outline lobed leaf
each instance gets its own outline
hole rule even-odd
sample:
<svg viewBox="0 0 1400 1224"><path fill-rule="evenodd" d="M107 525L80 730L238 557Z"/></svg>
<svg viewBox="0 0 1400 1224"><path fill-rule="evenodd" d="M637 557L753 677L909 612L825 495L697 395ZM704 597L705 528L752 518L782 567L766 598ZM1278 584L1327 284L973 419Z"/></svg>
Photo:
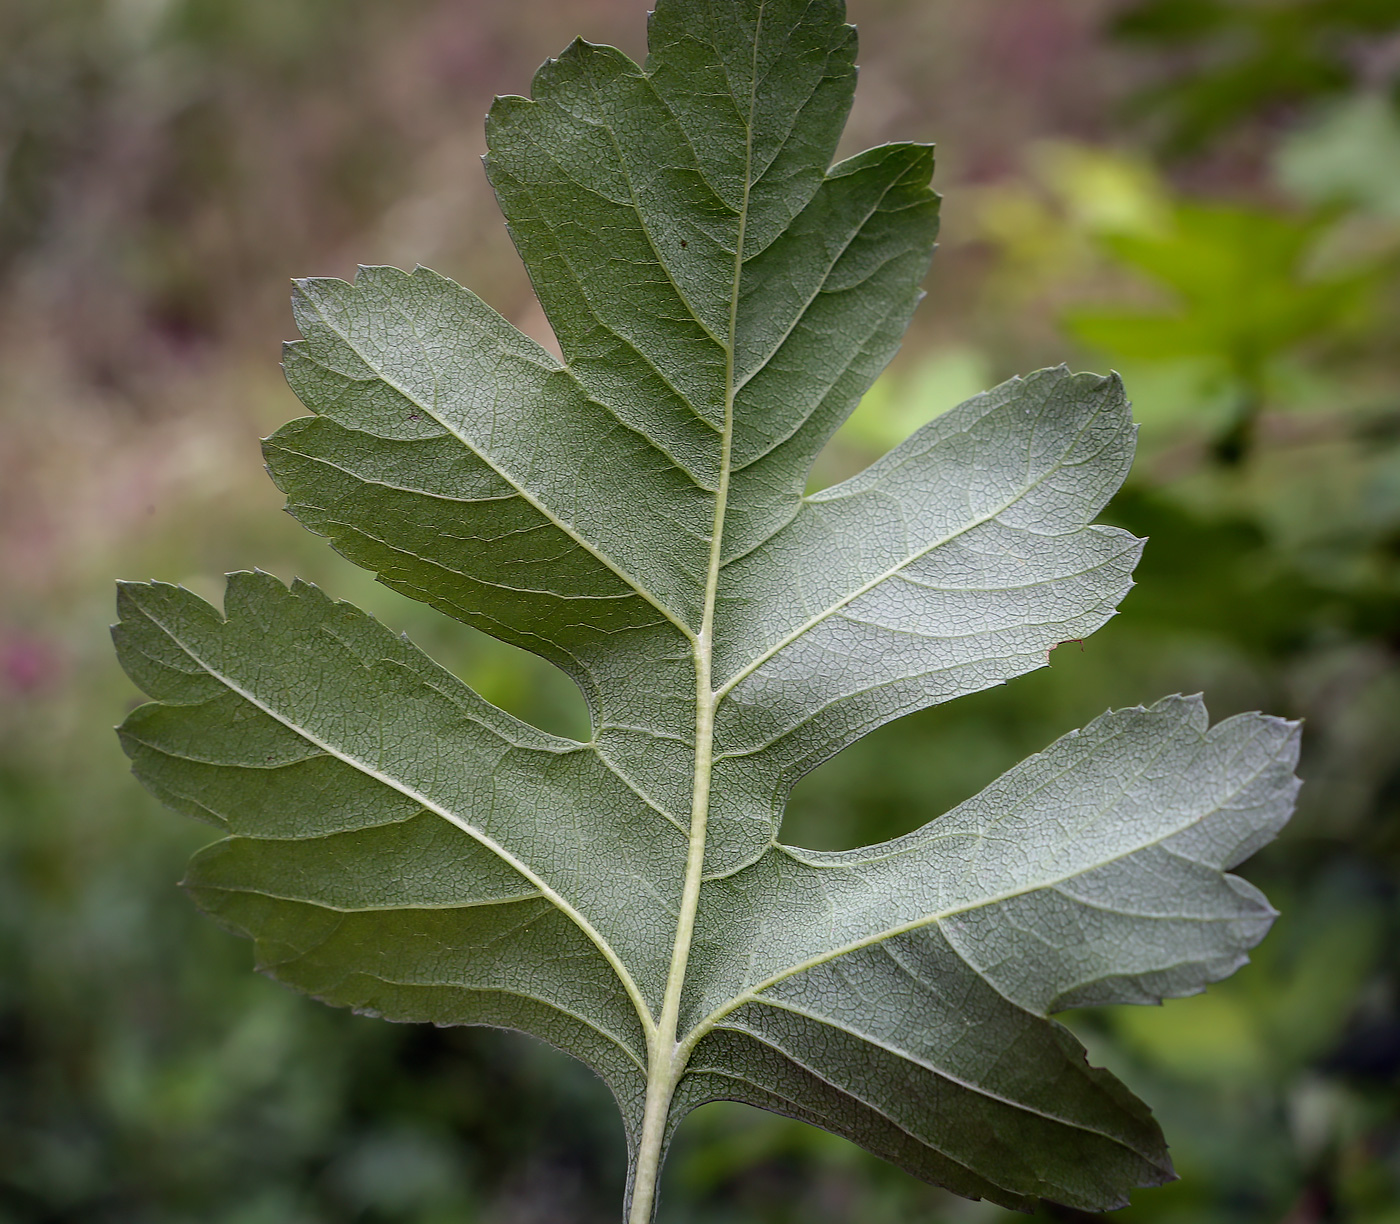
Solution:
<svg viewBox="0 0 1400 1224"><path fill-rule="evenodd" d="M588 743L552 737L504 713L360 611L260 573L231 575L223 613L165 584L123 584L118 654L151 698L120 730L138 777L165 802L226 834L194 859L185 885L202 909L255 942L260 969L324 1001L399 1020L503 1025L536 1034L592 1065L618 1098L633 1157L633 1222L650 1218L658 1160L681 1116L710 1099L738 1099L828 1127L926 1179L1015 1208L1045 1197L1088 1211L1119 1205L1130 1188L1172 1176L1151 1114L1047 1017L1058 1008L1186 994L1235 969L1273 917L1263 897L1226 870L1272 835L1292 808L1295 728L1255 714L1210 727L1196 698L1104 715L905 839L830 855L777 844L783 805L796 778L884 721L1044 666L1049 649L1101 626L1129 588L1141 541L1092 522L1130 466L1134 430L1118 379L1048 369L991 390L937 419L858 477L805 497L813 459L896 349L917 299L938 224L929 148L893 144L829 165L853 94L855 41L838 0L661 0L645 66L581 41L540 70L531 98L500 98L488 119L488 172L565 358L559 362L465 289L428 270L362 269L355 282L300 281L294 304L303 339L286 350L288 380L312 413L267 439L267 462L294 515L392 588L552 661L578 681L593 715Z"/></svg>

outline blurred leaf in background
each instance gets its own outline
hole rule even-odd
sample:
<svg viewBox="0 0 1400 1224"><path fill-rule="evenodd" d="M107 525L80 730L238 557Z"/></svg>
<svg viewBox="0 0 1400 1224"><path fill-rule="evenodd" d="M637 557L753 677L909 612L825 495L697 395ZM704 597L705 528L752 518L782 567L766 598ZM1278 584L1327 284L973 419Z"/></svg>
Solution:
<svg viewBox="0 0 1400 1224"><path fill-rule="evenodd" d="M1249 451L1258 417L1273 397L1275 385L1306 350L1339 345L1363 331L1372 316L1369 298L1390 270L1375 264L1317 270L1317 251L1333 220L1327 212L1295 217L1255 207L1177 202L1162 233L1109 232L1100 238L1107 254L1125 269L1135 272L1165 292L1167 300L1157 309L1076 309L1064 315L1069 332L1094 352L1121 362L1166 362L1194 375L1198 385L1193 399L1222 415L1212 444L1221 462L1238 463Z"/></svg>
<svg viewBox="0 0 1400 1224"><path fill-rule="evenodd" d="M1135 109L1158 112L1165 122L1165 148L1176 154L1192 153L1239 125L1303 104L1344 94L1377 80L1395 92L1400 86L1400 58L1385 40L1400 31L1400 16L1392 0L1137 0L1116 17L1110 30L1124 41L1167 52L1159 69L1163 80L1135 95Z"/></svg>
<svg viewBox="0 0 1400 1224"><path fill-rule="evenodd" d="M1292 197L1311 204L1350 206L1364 217L1369 215L1389 221L1400 219L1400 108L1379 93L1369 91L1332 102L1317 109L1278 146L1275 164L1278 181Z"/></svg>

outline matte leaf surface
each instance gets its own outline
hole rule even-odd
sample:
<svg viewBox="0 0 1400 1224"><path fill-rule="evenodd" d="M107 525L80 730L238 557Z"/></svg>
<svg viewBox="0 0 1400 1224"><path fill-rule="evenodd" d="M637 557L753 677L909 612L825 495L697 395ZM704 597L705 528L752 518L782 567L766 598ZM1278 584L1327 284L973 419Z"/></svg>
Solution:
<svg viewBox="0 0 1400 1224"><path fill-rule="evenodd" d="M488 172L565 357L561 364L468 291L432 272L363 268L355 282L301 281L287 377L311 412L267 440L267 461L295 516L392 588L556 663L580 684L594 721L587 744L550 736L493 707L399 636L307 584L233 574L222 614L176 586L123 584L117 648L132 678L152 697L121 729L138 776L162 799L226 835L195 858L186 885L207 913L256 941L260 968L319 999L394 1019L518 1027L592 1065L617 1096L632 1153L629 1218L651 1218L658 1165L678 1119L706 1100L737 1099L823 1125L927 1179L1013 1207L1044 1198L1097 1211L1172 1175L1160 1132L1145 1108L1046 1016L1059 1008L1188 994L1236 969L1274 916L1261 895L1226 870L1270 838L1292 810L1295 728L1255 714L1210 727L1195 698L1105 715L902 840L841 854L778 845L782 807L795 780L880 723L1044 666L1050 648L1100 627L1128 590L1141 542L1092 520L1127 474L1134 432L1118 380L1049 369L999 386L940 417L852 481L804 497L811 461L895 351L918 297L938 224L928 147L891 144L830 166L854 87L855 39L836 0L662 0L652 18L647 65L581 41L540 71L531 98L500 98L488 118Z"/></svg>

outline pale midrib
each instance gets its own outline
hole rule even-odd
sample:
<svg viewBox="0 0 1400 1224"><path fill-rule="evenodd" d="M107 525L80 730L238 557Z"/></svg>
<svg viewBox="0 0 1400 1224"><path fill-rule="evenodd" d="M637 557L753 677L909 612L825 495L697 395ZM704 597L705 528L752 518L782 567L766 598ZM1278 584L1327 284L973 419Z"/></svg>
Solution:
<svg viewBox="0 0 1400 1224"><path fill-rule="evenodd" d="M750 198L753 148L753 118L757 89L757 53L764 9L759 5L754 44L754 59L746 136L744 193L738 219L726 346L725 399L719 475L707 573L701 630L694 644L697 682L697 734L690 843L680 918L665 1002L677 1015L670 1020L673 1040L693 932L703 869L713 748L713 717L720 695L712 689L713 636L730 474L736 389L735 358L739 301Z"/></svg>
<svg viewBox="0 0 1400 1224"><path fill-rule="evenodd" d="M513 488L523 500L612 572L654 607L692 643L696 640L694 631L646 587L611 558L580 535L569 525L555 515L516 478L440 415L435 404L428 404L394 379L376 368L347 335L336 327L320 308L319 303L313 303L319 316L327 328L347 345L375 373L375 377L420 409L470 451Z"/></svg>
<svg viewBox="0 0 1400 1224"><path fill-rule="evenodd" d="M760 0L756 16L745 150L744 189L736 235L725 360L725 399L720 461L701 628L693 643L696 678L696 736L690 834L681 903L661 1014L649 1037L648 1086L634 1173L630 1224L646 1224L652 1217L662 1152L675 1090L683 1076L692 1046L677 1041L679 1017L703 879L710 787L713 768L714 716L720 697L713 689L712 673L714 621L721 565L734 427L736 337L746 229L752 187L753 127L758 85L757 63L764 7Z"/></svg>
<svg viewBox="0 0 1400 1224"><path fill-rule="evenodd" d="M994 521L1064 466L1065 462L1061 460L1050 466L1032 481L1019 488L1000 505L913 552L862 585L812 616L742 668L715 692L716 701L722 700L739 684L794 642L859 598L895 576L919 559L983 525ZM1079 430L1064 451L1067 456L1099 414L1095 413Z"/></svg>
<svg viewBox="0 0 1400 1224"><path fill-rule="evenodd" d="M788 966L728 1000L696 1024L683 1046L689 1051L727 1015L750 1002L769 1002L759 998L762 993L784 980L853 952L882 943L897 936L967 913L1048 889L1056 889L1070 881L1163 844L1224 810L1225 805L1223 801L1203 813L1194 814L1171 828L1101 861L1079 866L1057 876L1028 883L997 893L962 902L882 930ZM1234 787L1232 795L1245 791L1269 767L1277 763L1279 752L1273 752L1256 770ZM968 966L981 976L976 966Z"/></svg>
<svg viewBox="0 0 1400 1224"><path fill-rule="evenodd" d="M627 968L607 941L587 919L523 862L482 831L416 789L345 752L286 717L209 663L182 641L173 629L146 610L145 614L180 649L208 675L304 740L370 778L402 794L461 830L514 869L572 921L598 949L618 977L633 1004L645 1032L650 1037L655 1028L655 1022L640 990Z"/></svg>

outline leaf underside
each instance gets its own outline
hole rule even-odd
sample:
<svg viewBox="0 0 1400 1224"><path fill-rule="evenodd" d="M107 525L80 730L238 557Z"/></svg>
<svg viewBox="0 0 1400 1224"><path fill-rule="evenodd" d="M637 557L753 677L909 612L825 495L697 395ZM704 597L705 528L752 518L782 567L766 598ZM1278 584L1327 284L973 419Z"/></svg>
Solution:
<svg viewBox="0 0 1400 1224"><path fill-rule="evenodd" d="M581 686L594 721L587 744L550 736L504 713L361 611L257 572L231 575L222 614L177 586L123 583L116 638L124 667L151 698L120 729L138 776L160 799L226 835L195 857L185 884L204 911L255 941L260 969L323 1001L398 1020L507 1026L531 1033L586 1061L613 1089L635 1155L658 1017L664 1013L702 773L708 792L676 1038L689 1052L666 1127L708 1100L736 1099L825 1126L929 1181L1016 1208L1043 1198L1100 1211L1173 1174L1152 1116L1048 1015L1066 1007L1187 995L1236 969L1274 916L1261 894L1225 871L1271 838L1292 810L1296 728L1256 714L1210 726L1198 698L1105 714L904 839L847 853L818 853L776 843L784 802L796 779L880 723L1044 666L1049 648L1099 628L1128 590L1141 542L1091 521L1127 474L1134 432L1118 380L1049 369L1002 385L936 419L858 477L804 497L811 461L895 351L917 301L938 224L928 147L891 144L829 166L853 92L855 40L837 0L662 0L651 20L648 64L579 41L536 76L532 98L499 98L488 119L488 172L565 357L560 363L465 289L424 269L299 282L294 306L303 340L286 348L288 380L311 412L267 440L266 458L294 516L392 588L558 664Z"/></svg>

